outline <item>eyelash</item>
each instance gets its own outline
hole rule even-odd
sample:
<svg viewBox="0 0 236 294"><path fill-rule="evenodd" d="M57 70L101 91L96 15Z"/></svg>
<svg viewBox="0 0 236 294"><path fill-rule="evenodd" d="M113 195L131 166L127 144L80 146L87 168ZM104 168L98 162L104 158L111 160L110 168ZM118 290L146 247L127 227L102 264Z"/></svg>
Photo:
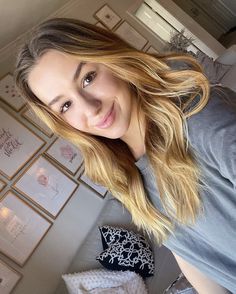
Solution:
<svg viewBox="0 0 236 294"><path fill-rule="evenodd" d="M84 79L83 78L83 82L90 76L92 76L92 80L88 83L90 83L94 80L96 76L96 72L94 71L90 71L92 72L87 73Z"/></svg>
<svg viewBox="0 0 236 294"><path fill-rule="evenodd" d="M96 72L94 71L89 72L88 74L86 74L84 79L83 80L83 89L84 87L84 82L88 77L92 76L92 80L88 83L90 83L94 80L96 76ZM69 102L71 106L72 102L72 101L69 100L67 101L63 104L62 105L60 109L60 114L64 114L69 108L70 106L68 107L66 111L63 111L65 104L66 106Z"/></svg>

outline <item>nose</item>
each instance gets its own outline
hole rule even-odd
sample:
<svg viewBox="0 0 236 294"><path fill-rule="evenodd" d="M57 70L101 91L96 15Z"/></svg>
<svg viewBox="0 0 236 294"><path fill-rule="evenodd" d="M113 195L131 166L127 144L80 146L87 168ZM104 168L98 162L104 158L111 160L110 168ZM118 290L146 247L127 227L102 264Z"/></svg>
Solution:
<svg viewBox="0 0 236 294"><path fill-rule="evenodd" d="M85 115L89 123L90 121L90 124L92 119L94 122L94 117L98 116L99 113L101 109L102 104L100 100L86 93L87 94L81 94L81 92L78 96L78 103L80 111L83 115Z"/></svg>

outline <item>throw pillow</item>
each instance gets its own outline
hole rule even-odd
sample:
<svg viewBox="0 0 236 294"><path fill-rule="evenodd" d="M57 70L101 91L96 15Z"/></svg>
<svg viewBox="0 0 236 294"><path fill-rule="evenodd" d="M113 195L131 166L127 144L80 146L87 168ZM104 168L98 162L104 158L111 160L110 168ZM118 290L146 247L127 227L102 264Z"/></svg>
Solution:
<svg viewBox="0 0 236 294"><path fill-rule="evenodd" d="M133 271L139 274L144 278L154 275L154 259L152 251L149 245L143 236L127 230L120 228L108 226L103 226L99 228L101 235L104 251L95 258L106 268L112 270L121 270L123 271L128 270Z"/></svg>

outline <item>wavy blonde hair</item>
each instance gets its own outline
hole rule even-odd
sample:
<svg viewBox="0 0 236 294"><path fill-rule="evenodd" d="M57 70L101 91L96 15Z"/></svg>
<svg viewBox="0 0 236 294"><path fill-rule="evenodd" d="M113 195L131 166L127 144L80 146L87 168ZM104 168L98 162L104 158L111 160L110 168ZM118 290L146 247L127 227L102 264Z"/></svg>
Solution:
<svg viewBox="0 0 236 294"><path fill-rule="evenodd" d="M187 225L194 223L202 208L199 189L201 175L196 158L188 143L188 139L185 135L186 125L186 118L200 111L206 104L209 98L209 83L197 61L188 55L166 54L167 55L148 54L134 48L110 31L101 28L75 19L56 18L44 22L34 30L30 39L19 49L14 73L15 83L18 90L38 116L51 128L54 133L70 141L79 148L84 159L85 174L95 183L105 186L130 212L134 223L150 235L155 237L160 245L174 230L174 221ZM33 93L28 84L28 75L41 56L51 49L54 49L75 56L84 61L101 63L108 67L118 77L127 83L135 94L138 107L138 117L142 111L145 117L146 126L145 133L145 141L146 153L155 176L162 204L166 213L162 213L151 204L146 193L140 173L135 164L135 159L126 143L119 139L113 139L92 135L75 129L40 101ZM186 63L190 66L184 70L174 70L168 63L178 61ZM189 110L190 106L197 94L200 98L199 102Z"/></svg>

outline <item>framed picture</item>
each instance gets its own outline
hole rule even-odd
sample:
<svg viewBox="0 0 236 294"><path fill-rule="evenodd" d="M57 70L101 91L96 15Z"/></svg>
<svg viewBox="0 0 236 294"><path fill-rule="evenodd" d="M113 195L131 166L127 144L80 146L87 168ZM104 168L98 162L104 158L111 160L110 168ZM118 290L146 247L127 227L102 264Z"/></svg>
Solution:
<svg viewBox="0 0 236 294"><path fill-rule="evenodd" d="M153 47L151 46L147 48L146 52L152 54L158 54L159 52Z"/></svg>
<svg viewBox="0 0 236 294"><path fill-rule="evenodd" d="M98 185L91 181L89 177L88 177L83 173L78 180L80 180L87 184L87 185L98 193L100 197L104 198L106 194L108 191L106 187L99 185Z"/></svg>
<svg viewBox="0 0 236 294"><path fill-rule="evenodd" d="M28 107L20 114L25 118L31 123L35 126L41 131L49 137L52 137L53 135L53 133L51 129L35 114L33 110Z"/></svg>
<svg viewBox="0 0 236 294"><path fill-rule="evenodd" d="M53 142L45 152L45 154L58 163L61 167L66 169L67 171L73 175L75 175L81 166L83 162L83 159L79 149L76 146L60 137Z"/></svg>
<svg viewBox="0 0 236 294"><path fill-rule="evenodd" d="M0 173L7 177L9 180L12 179L19 170L37 153L46 142L15 118L6 111L0 108L0 118L1 116L0 125L0 163L1 161L0 169Z"/></svg>
<svg viewBox="0 0 236 294"><path fill-rule="evenodd" d="M3 294L10 294L16 286L22 277L22 274L21 274L12 268L2 261L0 259L0 293Z"/></svg>
<svg viewBox="0 0 236 294"><path fill-rule="evenodd" d="M14 84L13 80L13 76L9 73L5 75L5 76L1 78L0 83L0 98L11 107L16 111L18 111L22 109L26 103L25 101L19 94L16 90Z"/></svg>
<svg viewBox="0 0 236 294"><path fill-rule="evenodd" d="M1 191L5 188L6 184L3 180L0 179L0 191Z"/></svg>
<svg viewBox="0 0 236 294"><path fill-rule="evenodd" d="M111 30L113 28L121 21L121 19L106 3L105 5L96 12L95 11L94 17L96 18L109 29Z"/></svg>
<svg viewBox="0 0 236 294"><path fill-rule="evenodd" d="M101 22L97 22L95 25L104 29L106 29L108 28L104 26Z"/></svg>
<svg viewBox="0 0 236 294"><path fill-rule="evenodd" d="M36 158L27 169L24 174L19 177L13 184L12 187L27 198L51 217L55 219L74 192L78 185L75 181L71 179L46 159L42 155L41 157Z"/></svg>
<svg viewBox="0 0 236 294"><path fill-rule="evenodd" d="M127 22L125 21L124 20L114 32L127 42L132 46L139 50L143 50L142 49L146 44L148 41L138 32Z"/></svg>
<svg viewBox="0 0 236 294"><path fill-rule="evenodd" d="M18 197L14 192L9 190L5 193L4 197L0 201L0 251L5 255L10 258L14 261L21 266L23 266L51 227L52 223L45 218L38 212L30 206L23 200Z"/></svg>

